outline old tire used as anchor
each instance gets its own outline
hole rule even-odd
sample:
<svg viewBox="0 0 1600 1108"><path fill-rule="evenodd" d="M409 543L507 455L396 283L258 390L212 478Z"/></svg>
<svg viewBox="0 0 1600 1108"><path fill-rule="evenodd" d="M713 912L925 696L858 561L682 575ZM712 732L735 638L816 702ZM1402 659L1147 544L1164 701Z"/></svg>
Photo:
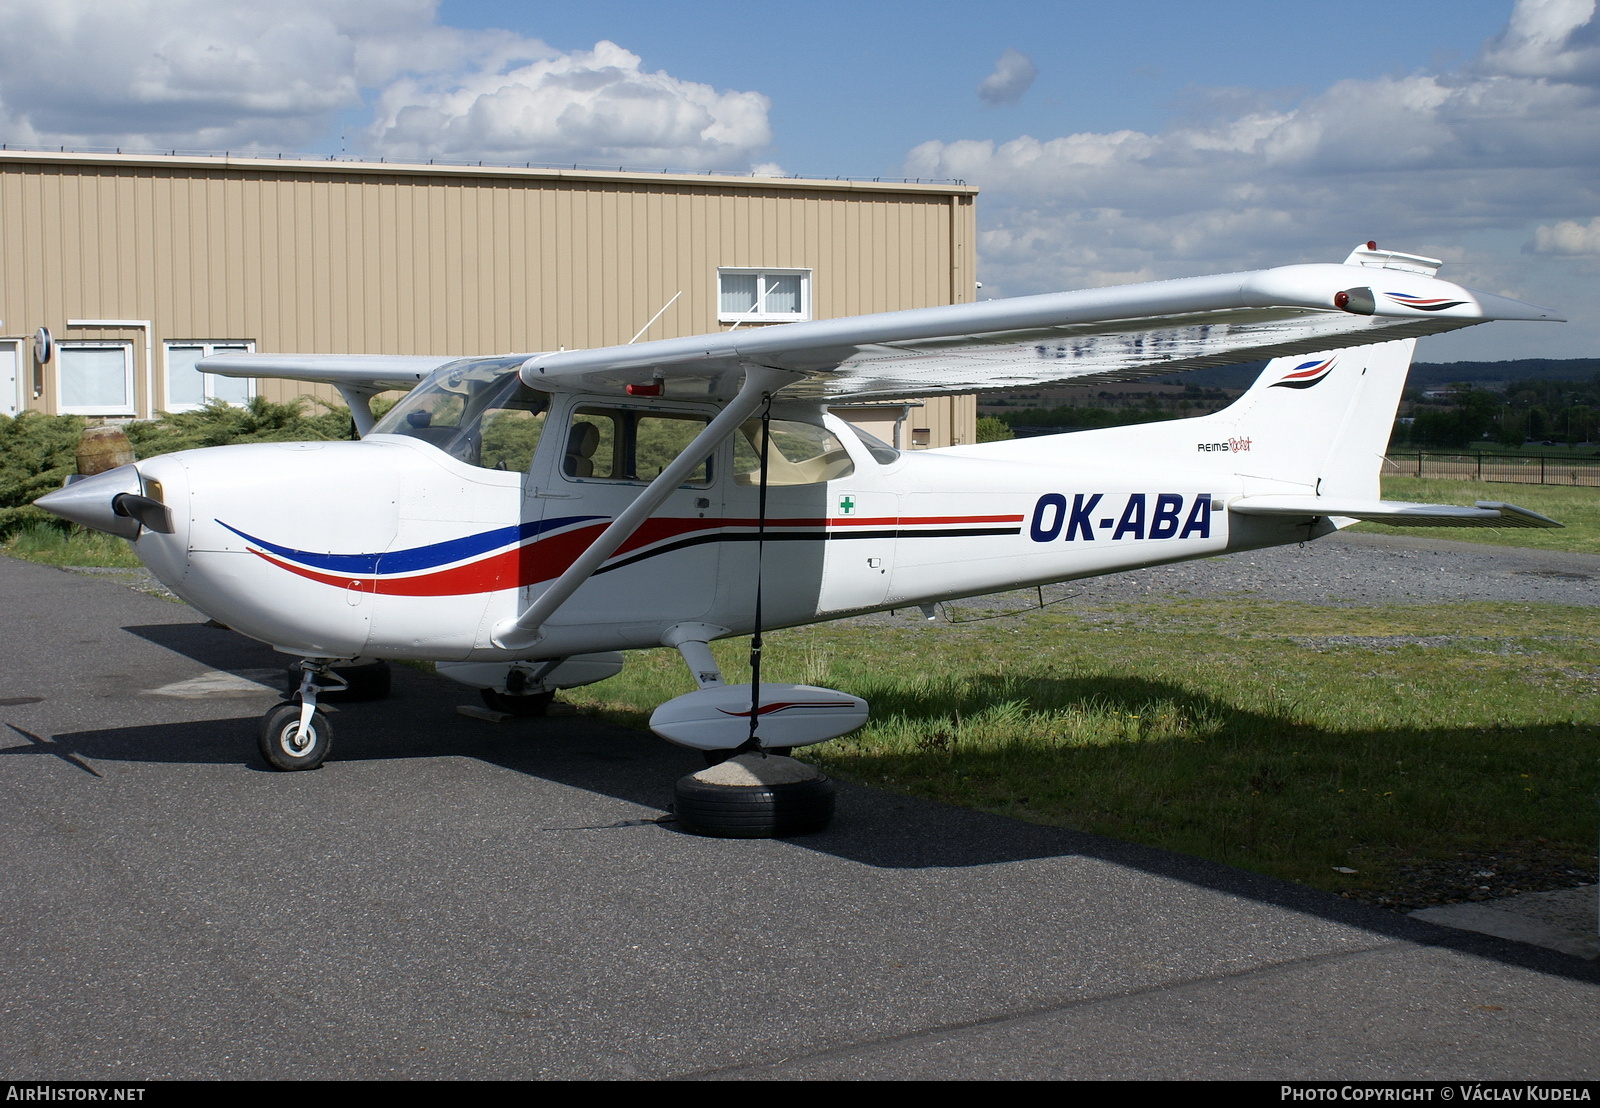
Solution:
<svg viewBox="0 0 1600 1108"><path fill-rule="evenodd" d="M755 753L741 755L682 778L675 785L674 809L680 829L694 834L733 838L766 838L799 835L823 830L831 821L835 806L835 788L830 779L811 766L788 757Z"/></svg>

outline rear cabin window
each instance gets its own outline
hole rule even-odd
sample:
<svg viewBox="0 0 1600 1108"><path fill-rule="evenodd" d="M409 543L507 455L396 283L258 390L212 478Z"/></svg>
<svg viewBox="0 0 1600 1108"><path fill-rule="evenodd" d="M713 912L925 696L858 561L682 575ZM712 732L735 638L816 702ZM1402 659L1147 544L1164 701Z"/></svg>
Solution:
<svg viewBox="0 0 1600 1108"><path fill-rule="evenodd" d="M591 407L578 408L568 429L562 465L566 476L581 480L652 481L704 430L709 420L703 417L675 413ZM712 482L709 459L690 472L683 484L704 488Z"/></svg>
<svg viewBox="0 0 1600 1108"><path fill-rule="evenodd" d="M774 419L770 421L772 442L768 455L768 486L787 486L819 483L850 476L854 471L854 464L841 442L822 426L802 422ZM744 422L734 440L734 483L742 485L757 485L760 479L761 420L754 419Z"/></svg>

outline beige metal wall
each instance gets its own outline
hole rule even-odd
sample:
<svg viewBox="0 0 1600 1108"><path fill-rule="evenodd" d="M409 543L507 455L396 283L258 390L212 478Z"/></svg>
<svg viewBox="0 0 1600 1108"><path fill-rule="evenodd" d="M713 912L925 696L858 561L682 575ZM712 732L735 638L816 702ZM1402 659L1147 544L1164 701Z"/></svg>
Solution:
<svg viewBox="0 0 1600 1108"><path fill-rule="evenodd" d="M645 338L720 331L715 294L718 267L809 269L815 319L972 300L975 274L973 188L666 175L102 155L0 154L0 337L23 337L46 325L59 340L125 339L133 345L138 415L163 407L162 343L169 341L250 341L261 352L473 354L583 347L625 342L678 290L683 294ZM932 445L973 440L973 405L935 399L919 410L917 427L928 426ZM54 366L45 371L36 397L27 357L22 402L45 411L57 410ZM148 320L155 365L146 368L143 329L67 326L85 320ZM297 383L268 381L260 391L276 401L308 391Z"/></svg>

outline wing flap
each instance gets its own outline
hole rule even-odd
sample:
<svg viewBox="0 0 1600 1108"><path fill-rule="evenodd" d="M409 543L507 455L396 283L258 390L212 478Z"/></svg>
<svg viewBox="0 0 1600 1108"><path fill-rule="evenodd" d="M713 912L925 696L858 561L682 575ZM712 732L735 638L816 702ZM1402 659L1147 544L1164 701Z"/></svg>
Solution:
<svg viewBox="0 0 1600 1108"><path fill-rule="evenodd" d="M1396 526L1553 528L1564 525L1539 513L1504 502L1477 501L1473 507L1378 500L1350 500L1311 496L1265 495L1239 498L1228 503L1228 511L1244 515L1291 517L1344 517Z"/></svg>

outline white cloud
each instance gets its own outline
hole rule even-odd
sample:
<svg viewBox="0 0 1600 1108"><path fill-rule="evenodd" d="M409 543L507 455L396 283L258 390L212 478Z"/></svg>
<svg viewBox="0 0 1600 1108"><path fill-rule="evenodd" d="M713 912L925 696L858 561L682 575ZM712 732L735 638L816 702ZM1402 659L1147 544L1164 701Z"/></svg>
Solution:
<svg viewBox="0 0 1600 1108"><path fill-rule="evenodd" d="M642 70L639 56L604 40L592 50L561 54L505 70L488 64L468 74L406 78L387 87L379 99L377 118L370 132L372 151L395 157L486 158L543 161L615 162L636 166L726 167L743 163L770 141L767 97L755 92L719 92L710 86Z"/></svg>
<svg viewBox="0 0 1600 1108"><path fill-rule="evenodd" d="M912 177L959 177L982 187L980 252L986 294L1008 295L1312 260L1338 260L1354 242L1373 238L1397 248L1454 257L1465 239L1507 241L1496 256L1470 252L1471 265L1451 266L1450 277L1489 288L1519 288L1533 263L1516 245L1530 239L1534 222L1554 223L1533 235L1534 249L1549 254L1590 250L1600 206L1600 86L1595 65L1600 34L1592 0L1519 0L1507 28L1459 71L1343 81L1286 108L1245 102L1229 117L1175 125L1157 135L1131 131L989 141L927 142L909 151L904 172ZM1547 296L1570 307L1571 292Z"/></svg>
<svg viewBox="0 0 1600 1108"><path fill-rule="evenodd" d="M1600 31L1594 23L1595 0L1519 0L1504 30L1484 46L1473 68L1479 72L1519 77L1594 81L1600 78Z"/></svg>
<svg viewBox="0 0 1600 1108"><path fill-rule="evenodd" d="M0 71L0 128L10 141L90 145L244 147L304 144L323 132L334 112L360 104L357 76L369 47L399 37L427 40L432 30L431 2L356 3L345 0L281 0L271 5L220 4L203 0L13 0L0 9L0 33L8 44L6 65Z"/></svg>
<svg viewBox="0 0 1600 1108"><path fill-rule="evenodd" d="M1037 68L1028 56L1012 48L1007 48L997 61L994 71L979 84L977 94L986 106L995 107L1013 104L1019 101L1032 84L1037 75Z"/></svg>
<svg viewBox="0 0 1600 1108"><path fill-rule="evenodd" d="M1589 255L1600 254L1600 216L1585 224L1572 221L1562 221L1550 226L1540 226L1536 228L1532 248L1535 253L1562 255Z"/></svg>
<svg viewBox="0 0 1600 1108"><path fill-rule="evenodd" d="M376 105L366 153L419 158L607 162L639 167L744 167L769 140L766 99L757 93L726 92L641 69L640 58L608 42L589 50L564 54L539 41L503 31L464 31L437 23L437 0L277 0L263 6L203 0L9 0L0 6L0 35L7 44L7 63L0 71L0 139L17 144L250 151L306 150L322 143L340 117Z"/></svg>

